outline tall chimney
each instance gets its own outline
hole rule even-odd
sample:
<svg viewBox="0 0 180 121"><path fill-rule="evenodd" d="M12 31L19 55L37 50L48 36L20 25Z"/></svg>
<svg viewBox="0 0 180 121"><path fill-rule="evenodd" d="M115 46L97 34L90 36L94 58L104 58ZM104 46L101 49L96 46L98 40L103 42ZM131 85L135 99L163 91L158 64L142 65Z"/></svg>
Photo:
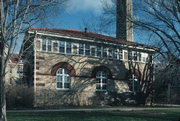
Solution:
<svg viewBox="0 0 180 121"><path fill-rule="evenodd" d="M116 0L117 2L116 11L117 9L116 13L117 11L116 20L116 38L127 41L133 41L133 29L132 25L133 25L131 21L132 17L132 0Z"/></svg>

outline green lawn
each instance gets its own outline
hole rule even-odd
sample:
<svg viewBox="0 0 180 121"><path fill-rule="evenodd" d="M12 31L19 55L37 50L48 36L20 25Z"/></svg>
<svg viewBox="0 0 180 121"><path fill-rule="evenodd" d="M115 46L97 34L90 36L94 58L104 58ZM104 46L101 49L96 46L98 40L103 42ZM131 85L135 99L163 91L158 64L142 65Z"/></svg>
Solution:
<svg viewBox="0 0 180 121"><path fill-rule="evenodd" d="M9 113L7 114L8 118L8 121L179 121L180 115L180 109L162 109L164 110L152 109L154 110L136 111L130 111L126 112L118 111L79 111L73 112L75 111L65 112L50 112L32 113Z"/></svg>

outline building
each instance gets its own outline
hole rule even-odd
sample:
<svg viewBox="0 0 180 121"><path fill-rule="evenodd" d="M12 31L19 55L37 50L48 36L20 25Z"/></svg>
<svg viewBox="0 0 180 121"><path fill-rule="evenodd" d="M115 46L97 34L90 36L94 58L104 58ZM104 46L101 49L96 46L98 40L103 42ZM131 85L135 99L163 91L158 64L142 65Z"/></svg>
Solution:
<svg viewBox="0 0 180 121"><path fill-rule="evenodd" d="M52 29L34 28L30 28L26 35L22 49L23 53L24 71L24 80L34 87L34 105L37 106L75 105L79 106L90 105L110 105L136 103L135 97L137 97L138 92L141 92L141 88L144 86L141 80L147 73L144 75L144 69L147 65L152 65L153 63L152 57L156 49L150 46L128 41L121 40L111 37L85 31L81 31L66 29ZM152 69L148 72L148 73L152 73Z"/></svg>
<svg viewBox="0 0 180 121"><path fill-rule="evenodd" d="M15 53L11 55L8 62L6 70L6 74L5 78L6 82L6 85L13 85L22 83L23 71L23 64L22 60L19 59L19 54L15 54Z"/></svg>

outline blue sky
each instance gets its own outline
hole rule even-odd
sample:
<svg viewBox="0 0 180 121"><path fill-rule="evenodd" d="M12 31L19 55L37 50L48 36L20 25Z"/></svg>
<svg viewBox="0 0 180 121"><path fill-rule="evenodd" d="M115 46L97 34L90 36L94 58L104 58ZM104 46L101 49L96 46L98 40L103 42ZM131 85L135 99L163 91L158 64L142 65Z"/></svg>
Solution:
<svg viewBox="0 0 180 121"><path fill-rule="evenodd" d="M63 5L63 9L61 6L61 9L55 13L55 15L50 16L49 21L50 24L45 26L42 26L36 25L32 27L50 28L63 29L69 29L82 30L83 23L83 19L85 21L95 22L98 20L92 16L99 16L102 14L103 10L102 11L103 3L102 1L106 1L109 5L113 4L111 2L111 0L69 0L67 4L66 2L66 5ZM142 34L135 33L134 36L134 41L141 43L149 44L147 42L147 41L145 42L143 37ZM19 44L15 51L18 52L20 47L20 44ZM115 36L115 33L114 34Z"/></svg>

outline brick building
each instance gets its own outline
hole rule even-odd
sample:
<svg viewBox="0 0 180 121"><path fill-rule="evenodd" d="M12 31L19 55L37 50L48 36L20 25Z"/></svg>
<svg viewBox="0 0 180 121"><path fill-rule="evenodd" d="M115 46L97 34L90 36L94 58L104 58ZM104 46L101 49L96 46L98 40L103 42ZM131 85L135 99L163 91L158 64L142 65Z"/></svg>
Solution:
<svg viewBox="0 0 180 121"><path fill-rule="evenodd" d="M136 103L133 97L137 97L136 93L141 92L142 82L141 84L142 76L147 75L143 73L145 65L153 63L152 57L155 52L155 48L133 42L121 40L111 37L85 31L81 31L64 29L54 29L32 28L26 33L24 46L22 48L24 55L23 54L24 70L24 80L34 87L34 106L45 106L68 105L76 105L80 106L89 105L110 105L123 104Z"/></svg>

